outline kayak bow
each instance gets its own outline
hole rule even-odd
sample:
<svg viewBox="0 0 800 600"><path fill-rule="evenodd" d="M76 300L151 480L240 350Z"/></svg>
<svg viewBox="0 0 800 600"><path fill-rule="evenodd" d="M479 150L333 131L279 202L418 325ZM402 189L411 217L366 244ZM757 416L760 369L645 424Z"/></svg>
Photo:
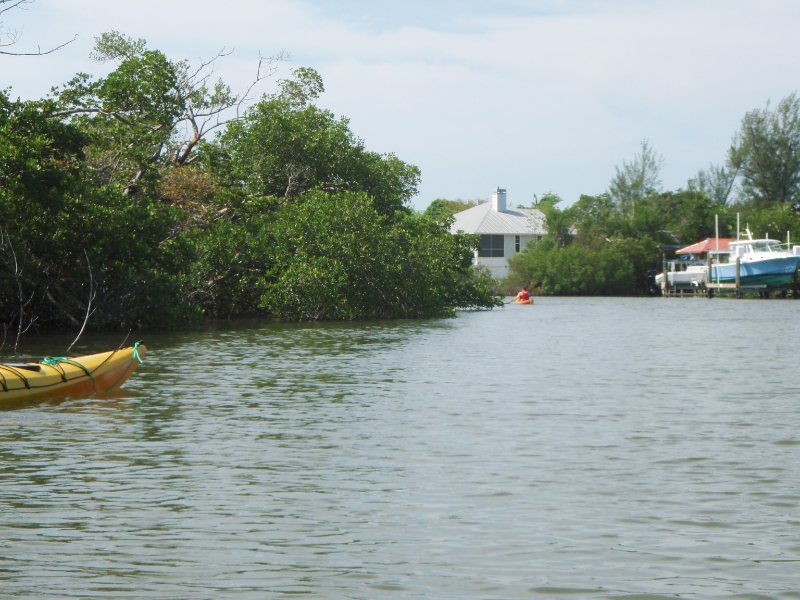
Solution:
<svg viewBox="0 0 800 600"><path fill-rule="evenodd" d="M142 362L147 349L144 344L137 342L132 346L100 353L69 358L65 357L48 357L37 363L12 364L0 363L0 407L7 401L65 395L81 395L106 392L118 389L130 376Z"/></svg>

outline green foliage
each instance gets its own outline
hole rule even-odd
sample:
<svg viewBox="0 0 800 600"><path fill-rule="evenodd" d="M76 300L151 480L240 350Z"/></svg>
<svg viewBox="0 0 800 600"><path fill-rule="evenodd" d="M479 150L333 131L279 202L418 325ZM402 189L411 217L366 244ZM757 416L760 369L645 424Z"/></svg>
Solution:
<svg viewBox="0 0 800 600"><path fill-rule="evenodd" d="M769 109L751 111L744 116L741 128L729 152L729 167L741 174L741 200L759 207L783 203L800 210L800 99L795 92L780 102L774 111Z"/></svg>
<svg viewBox="0 0 800 600"><path fill-rule="evenodd" d="M688 190L695 191L704 194L718 204L723 205L729 201L733 192L739 168L732 165L718 166L712 164L706 169L701 169L695 178L690 179L688 183Z"/></svg>
<svg viewBox="0 0 800 600"><path fill-rule="evenodd" d="M185 271L192 257L191 248L180 239L175 237L175 233L184 215L178 210L151 199L139 198L135 200L109 190L106 197L97 196L85 204L80 224L75 223L68 226L69 230L83 232L82 236L73 238L71 245L89 251L100 292L96 312L92 318L92 325L103 328L137 328L150 327L167 328L196 321L201 316L194 306L178 301ZM75 278L85 282L85 274Z"/></svg>
<svg viewBox="0 0 800 600"><path fill-rule="evenodd" d="M511 259L511 268L515 271L523 271L534 287L546 295L627 295L634 289L635 279L633 262L625 254L624 245L611 243L596 249L573 244L563 248L559 248L550 243L544 241L530 245Z"/></svg>
<svg viewBox="0 0 800 600"><path fill-rule="evenodd" d="M571 225L576 229L576 236L579 241L584 241L587 246L591 240L617 236L626 228L625 221L617 210L613 201L607 193L599 196L582 195L577 202L570 207L572 221Z"/></svg>
<svg viewBox="0 0 800 600"><path fill-rule="evenodd" d="M119 66L104 78L94 81L87 74L79 74L57 92L60 111L90 139L87 148L88 166L99 175L101 182L129 192L150 190L157 174L149 168L163 158L163 151L169 145L174 128L184 109L184 100L178 91L179 69L160 52L145 49L143 41L134 42L115 33L106 34L97 41L96 58L103 60L120 60Z"/></svg>
<svg viewBox="0 0 800 600"><path fill-rule="evenodd" d="M141 38L135 40L116 31L102 33L95 41L95 45L94 50L90 53L90 57L94 60L101 62L134 58L143 54L146 48L146 41Z"/></svg>
<svg viewBox="0 0 800 600"><path fill-rule="evenodd" d="M293 70L293 78L280 81L280 90L277 97L285 101L294 108L302 108L308 106L312 100L317 99L324 91L324 85L322 79L316 70L307 67L304 67Z"/></svg>
<svg viewBox="0 0 800 600"><path fill-rule="evenodd" d="M478 205L478 201L473 201L436 199L425 209L424 214L437 222L448 225L451 223L453 216L457 213L468 209Z"/></svg>
<svg viewBox="0 0 800 600"><path fill-rule="evenodd" d="M6 94L0 91L0 210L1 217L8 227L17 224L26 228L31 221L37 222L46 221L44 217L61 206L65 196L73 192L79 184L84 138L77 129L52 118L54 107L51 102L11 102Z"/></svg>
<svg viewBox="0 0 800 600"><path fill-rule="evenodd" d="M111 189L97 186L89 171L82 168L84 138L75 126L63 123L53 116L53 103L10 102L4 96L0 100L0 226L6 232L0 254L0 305L6 326L21 318L44 328L78 327L92 298L92 324L97 327L164 326L191 318L192 310L175 301L179 288L179 275L188 255L170 237L181 214L157 202L133 202Z"/></svg>
<svg viewBox="0 0 800 600"><path fill-rule="evenodd" d="M49 102L12 102L0 92L0 307L5 331L33 327L78 329L88 310L94 328L136 328L185 326L201 319L256 315L289 319L341 319L423 317L451 314L454 308L496 306L487 279L472 272L473 239L451 235L440 223L412 212L406 204L416 192L420 171L391 154L372 153L349 131L348 122L310 104L325 88L314 69L297 69L292 79L280 83L279 93L255 106L241 122L232 122L219 143L201 143L205 131L201 116L213 120L221 109L241 100L223 83L207 85L208 78L191 74L187 62L174 63L141 41L113 32L98 38L93 57L117 63L106 77L96 80L80 73ZM194 135L183 142L176 132L182 121Z"/></svg>
<svg viewBox="0 0 800 600"><path fill-rule="evenodd" d="M333 196L314 190L295 203L285 204L278 210L272 231L274 264L267 275L262 307L278 318L308 320L322 319L343 320L442 316L451 312L453 306L471 307L496 305L484 281L473 279L471 268L471 246L458 236L452 236L440 225L428 218L405 212L390 218L376 210L370 197L363 193L343 193Z"/></svg>
<svg viewBox="0 0 800 600"><path fill-rule="evenodd" d="M274 270L274 255L277 248L272 230L273 208L270 198L238 206L234 220L220 219L202 228L190 228L183 236L193 249L194 259L190 262L183 293L186 303L197 308L208 318L228 318L266 314L259 304L269 279L268 273Z"/></svg>
<svg viewBox="0 0 800 600"><path fill-rule="evenodd" d="M35 320L36 305L46 301L46 283L51 277L53 258L58 259L53 242L60 234L57 218L80 192L82 184L81 166L83 138L77 130L52 118L53 106L50 102L12 102L0 91L0 230L2 241L0 245L0 316L4 325L15 327L26 313Z"/></svg>
<svg viewBox="0 0 800 600"><path fill-rule="evenodd" d="M638 212L633 220L627 233L629 237L648 236L659 243L672 244L689 244L713 235L715 215L724 220L727 213L727 207L699 192L679 191L653 195L645 199L640 203Z"/></svg>
<svg viewBox="0 0 800 600"><path fill-rule="evenodd" d="M371 196L379 213L390 215L405 207L409 199L415 194L419 180L419 170L391 154L381 155L366 150L362 141L356 138L349 129L347 118L338 119L329 111L303 104L279 96L261 102L251 109L243 121L232 124L222 137L220 147L215 153L215 164L226 166L221 176L242 182L247 195L281 197L293 202L306 191L317 188L332 194L344 191L363 191Z"/></svg>
<svg viewBox="0 0 800 600"><path fill-rule="evenodd" d="M639 203L649 196L658 192L661 184L660 179L660 170L663 159L655 153L646 139L641 142L641 149L630 162L624 162L622 167L617 167L615 176L611 182L608 193L623 215L630 219L634 218Z"/></svg>
<svg viewBox="0 0 800 600"><path fill-rule="evenodd" d="M100 61L114 61L119 64L106 77L95 80L85 74L78 74L61 89L54 89L62 115L70 119L91 138L87 153L89 166L100 175L102 183L116 186L127 194L153 193L160 177L173 166L186 166L194 161L195 149L202 145L209 133L238 118L239 109L247 96L234 93L222 80L212 81L214 65L221 54L195 68L186 61L171 62L162 52L147 49L144 40L135 40L117 32L110 32L97 37L93 58ZM245 94L270 73L261 60L255 80ZM312 79L311 75L300 69L305 79Z"/></svg>
<svg viewBox="0 0 800 600"><path fill-rule="evenodd" d="M400 260L408 260L403 276L406 280L406 293L419 299L415 311L422 316L433 316L450 313L453 307L465 309L475 309L498 306L502 303L492 292L493 280L485 273L471 265L478 242L477 236L459 234L453 235L440 223L424 215L404 214L402 220L394 225L405 233L397 239Z"/></svg>
<svg viewBox="0 0 800 600"><path fill-rule="evenodd" d="M788 233L793 244L800 243L800 216L796 211L786 204L779 204L768 207L755 207L746 205L741 207L733 207L740 209L740 222L741 234L744 235L744 229L749 228L754 237L768 236L774 239L785 240ZM732 209L725 219L721 220L721 224L730 235L735 235L736 217Z"/></svg>
<svg viewBox="0 0 800 600"><path fill-rule="evenodd" d="M474 204L436 199L422 215L407 206L419 184L420 170L391 154L372 153L350 130L348 121L314 105L325 86L316 70L302 67L238 119L227 120L220 115L245 101L221 81L211 83L210 61L197 70L146 47L145 42L113 32L98 37L93 58L115 63L108 75L97 80L79 73L51 101L13 102L0 91L0 322L5 332L34 327L77 330L89 308L91 328L181 327L208 318L232 318L248 315L285 319L374 319L433 317L452 314L455 309L497 306L490 274L471 266L478 236L449 234L451 215ZM511 259L511 280L533 284L546 294L635 294L648 290L647 273L660 265L659 244L692 242L712 234L714 215L720 216L722 234L733 234L735 210L754 231L800 239L797 205L798 102L794 95L780 104L777 111L748 113L725 172L711 170L686 191L658 193L659 160L645 141L635 160L619 169L607 195L582 197L574 205L561 210L559 197L550 193L535 203L546 215L548 236ZM737 207L724 206L732 177L739 173L745 195ZM205 135L225 125L225 131L212 142Z"/></svg>
<svg viewBox="0 0 800 600"><path fill-rule="evenodd" d="M541 206L542 211L545 216L545 222L549 239L558 247L565 247L570 244L574 236L574 217L575 211L570 208L563 211L557 208L554 203L548 203Z"/></svg>
<svg viewBox="0 0 800 600"><path fill-rule="evenodd" d="M661 244L689 244L713 235L715 214L725 220L727 213L724 205L699 192L680 191L646 195L637 201L635 213L628 214L606 194L599 196L583 196L571 207L561 210L554 206L545 207L548 233L543 241L528 247L510 261L510 282L530 282L544 294L577 295L626 295L647 293L649 289L648 273L660 268L659 248Z"/></svg>
<svg viewBox="0 0 800 600"><path fill-rule="evenodd" d="M556 205L562 202L562 198L556 194L552 193L547 193L540 198L534 197L534 201L531 206L544 212L545 211L556 207Z"/></svg>

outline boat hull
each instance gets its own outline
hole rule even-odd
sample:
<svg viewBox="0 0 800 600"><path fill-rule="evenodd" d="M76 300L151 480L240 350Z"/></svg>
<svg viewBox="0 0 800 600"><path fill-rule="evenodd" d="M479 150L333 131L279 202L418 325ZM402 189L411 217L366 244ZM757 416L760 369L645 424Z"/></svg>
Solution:
<svg viewBox="0 0 800 600"><path fill-rule="evenodd" d="M739 268L739 281L741 286L754 286L781 287L791 285L796 275L800 261L800 256L792 256L749 262L741 262ZM710 272L710 283L736 283L736 266L734 262L729 264L712 265Z"/></svg>
<svg viewBox="0 0 800 600"><path fill-rule="evenodd" d="M689 288L696 287L705 284L707 270L705 266L702 267L691 267L690 269L682 271L666 271L667 280L670 287ZM662 289L665 287L665 273L660 273L655 276L655 281L657 286Z"/></svg>
<svg viewBox="0 0 800 600"><path fill-rule="evenodd" d="M0 364L0 407L20 400L71 395L83 395L113 391L123 385L141 363L147 350L143 344L138 343L130 347L89 355L70 358L47 358L38 363L12 364Z"/></svg>

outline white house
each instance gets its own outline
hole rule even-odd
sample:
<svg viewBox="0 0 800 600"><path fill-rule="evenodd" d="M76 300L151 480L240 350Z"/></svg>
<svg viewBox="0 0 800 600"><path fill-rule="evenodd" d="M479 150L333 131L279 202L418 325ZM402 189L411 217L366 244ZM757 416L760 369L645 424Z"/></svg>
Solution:
<svg viewBox="0 0 800 600"><path fill-rule="evenodd" d="M498 187L490 201L455 214L455 219L450 232L460 232L480 235L480 248L475 252L474 264L487 266L494 278L502 278L508 274L508 260L526 246L529 241L542 239L546 232L544 215L539 209L507 207L506 190Z"/></svg>

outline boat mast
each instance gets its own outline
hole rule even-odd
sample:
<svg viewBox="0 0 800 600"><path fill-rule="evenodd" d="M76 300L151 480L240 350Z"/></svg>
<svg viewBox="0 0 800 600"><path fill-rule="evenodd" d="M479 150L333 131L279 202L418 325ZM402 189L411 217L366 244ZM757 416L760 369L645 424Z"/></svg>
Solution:
<svg viewBox="0 0 800 600"><path fill-rule="evenodd" d="M719 228L718 215L715 215L715 240L716 250L715 257L717 268L716 266L717 283L719 286L720 279L720 275L719 246Z"/></svg>

